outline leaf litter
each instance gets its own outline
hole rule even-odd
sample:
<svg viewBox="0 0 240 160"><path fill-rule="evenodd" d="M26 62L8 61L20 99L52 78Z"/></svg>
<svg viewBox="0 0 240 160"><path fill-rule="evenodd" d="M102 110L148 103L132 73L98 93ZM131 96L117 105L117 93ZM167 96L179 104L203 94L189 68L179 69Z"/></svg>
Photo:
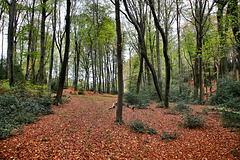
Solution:
<svg viewBox="0 0 240 160"><path fill-rule="evenodd" d="M221 121L216 114L212 114L206 115L206 124L203 128L197 129L186 129L178 125L181 118L181 115L164 114L165 109L160 108L156 108L157 103L149 106L154 110L146 109L138 109L133 112L130 108L123 107L123 119L125 124L121 125L117 123L114 123L116 111L115 109L107 110L113 103L117 101L117 96L95 94L88 92L84 95L70 95L71 89L66 89L63 93L71 96L71 102L66 103L59 106L52 106L55 114L42 116L40 121L24 127L23 134L16 135L12 137L2 140L0 144L0 159L239 159L240 155L240 137L239 132L232 132L228 129L221 126ZM139 119L150 126L156 129L157 134L152 135L132 132L127 124L135 119ZM165 132L174 133L179 133L179 138L171 140L162 140L161 135ZM193 108L200 111L203 106L197 105L189 105Z"/></svg>

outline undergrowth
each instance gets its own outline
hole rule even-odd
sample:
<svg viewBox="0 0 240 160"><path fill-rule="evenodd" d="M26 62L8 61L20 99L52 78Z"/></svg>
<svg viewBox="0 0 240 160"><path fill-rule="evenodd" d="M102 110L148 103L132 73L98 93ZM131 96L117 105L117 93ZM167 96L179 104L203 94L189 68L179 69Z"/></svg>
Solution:
<svg viewBox="0 0 240 160"><path fill-rule="evenodd" d="M155 128L153 128L149 127L146 123L142 123L144 122L138 120L138 119L135 120L129 123L128 124L133 132L145 133L152 134L150 135L156 134L156 132Z"/></svg>
<svg viewBox="0 0 240 160"><path fill-rule="evenodd" d="M240 128L240 82L234 81L235 80L224 78L226 79L220 79L217 84L217 89L215 94L214 94L210 97L210 101L212 105L215 105L214 109L220 112L221 112L222 124L224 127L239 128Z"/></svg>
<svg viewBox="0 0 240 160"><path fill-rule="evenodd" d="M17 89L11 90L9 93L11 94L4 94L0 96L0 139L3 139L11 136L12 135L16 134L17 131L21 131L22 126L32 123L40 119L39 116L53 113L51 106L51 102L50 99L44 96L38 97L40 96L35 96L30 92L21 88L22 89Z"/></svg>
<svg viewBox="0 0 240 160"><path fill-rule="evenodd" d="M203 119L201 115L196 115L191 113L187 113L186 115L182 117L180 122L179 125L184 127L185 128L193 129L197 128L201 128L204 127L205 120Z"/></svg>

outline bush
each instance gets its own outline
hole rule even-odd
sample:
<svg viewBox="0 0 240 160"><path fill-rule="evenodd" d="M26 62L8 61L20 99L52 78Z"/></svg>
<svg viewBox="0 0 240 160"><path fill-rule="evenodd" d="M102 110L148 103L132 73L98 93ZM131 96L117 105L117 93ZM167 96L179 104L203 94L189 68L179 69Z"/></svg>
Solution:
<svg viewBox="0 0 240 160"><path fill-rule="evenodd" d="M215 105L227 103L232 101L231 100L235 98L239 98L240 96L240 89L239 91L240 86L240 82L234 81L230 79L222 79L218 81L217 86L216 94L213 94L210 98L211 104Z"/></svg>
<svg viewBox="0 0 240 160"><path fill-rule="evenodd" d="M20 93L26 93L23 89L19 94L15 89L15 94L13 95L7 95L7 94L0 96L0 139L3 139L10 136L15 134L16 131L24 125L32 123L40 119L37 117L40 115L50 114L53 113L51 106L51 102L48 98L30 97L28 96L24 97L25 94L21 95Z"/></svg>
<svg viewBox="0 0 240 160"><path fill-rule="evenodd" d="M58 86L59 82L58 78L53 78L51 84L51 90L53 93L57 93Z"/></svg>
<svg viewBox="0 0 240 160"><path fill-rule="evenodd" d="M165 140L168 139L166 140L173 139L177 139L179 136L180 135L176 132L168 133L170 132L165 131L162 133L164 134L159 136L163 139L161 140Z"/></svg>
<svg viewBox="0 0 240 160"><path fill-rule="evenodd" d="M223 111L222 116L221 114L222 120L222 125L225 127L227 127L240 128L240 114L239 112Z"/></svg>
<svg viewBox="0 0 240 160"><path fill-rule="evenodd" d="M156 134L156 132L155 128L151 128L145 123L143 123L143 122L136 119L136 120L129 123L128 125L130 126L131 130L131 131L143 133L147 133L153 135L151 134Z"/></svg>
<svg viewBox="0 0 240 160"><path fill-rule="evenodd" d="M185 128L193 129L198 128L200 128L204 126L205 120L204 121L200 115L187 114L186 116L182 117L182 121L180 121L180 125L181 125Z"/></svg>
<svg viewBox="0 0 240 160"><path fill-rule="evenodd" d="M85 94L84 91L86 91L82 88L80 88L78 92L78 95L84 95Z"/></svg>
<svg viewBox="0 0 240 160"><path fill-rule="evenodd" d="M118 94L118 90L114 89L112 89L111 92L112 95L117 95Z"/></svg>
<svg viewBox="0 0 240 160"><path fill-rule="evenodd" d="M193 110L191 107L181 103L177 104L177 105L172 107L172 110L179 112L187 112L187 113Z"/></svg>
<svg viewBox="0 0 240 160"><path fill-rule="evenodd" d="M147 100L145 96L132 93L133 92L128 92L124 94L124 98L126 103L130 105L135 105L135 108L142 109L147 109L147 106L149 106L149 103L147 103Z"/></svg>

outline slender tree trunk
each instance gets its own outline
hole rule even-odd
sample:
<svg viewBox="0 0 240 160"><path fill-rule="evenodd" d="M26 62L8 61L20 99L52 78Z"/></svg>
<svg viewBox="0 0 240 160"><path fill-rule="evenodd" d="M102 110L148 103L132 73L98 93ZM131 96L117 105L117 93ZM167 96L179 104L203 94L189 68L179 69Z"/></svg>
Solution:
<svg viewBox="0 0 240 160"><path fill-rule="evenodd" d="M224 27L223 12L225 5L226 7L227 1L223 0L216 0L218 8L217 13L217 22L218 30L220 45L219 52L220 50L220 71L219 69L220 73L219 74L221 78L225 77L228 72L227 58L226 55L226 42L225 38L226 36L224 32Z"/></svg>
<svg viewBox="0 0 240 160"><path fill-rule="evenodd" d="M179 0L176 1L177 5L177 35L178 39L177 37L178 41L177 39L178 43L177 51L178 53L178 61L179 77L179 93L182 94L182 79L183 81L182 75L181 60L181 50L180 52L181 47L180 44L181 46L180 42L181 44L180 29L180 15L179 4Z"/></svg>
<svg viewBox="0 0 240 160"><path fill-rule="evenodd" d="M75 40L76 38L75 43L75 49L76 53L75 51L76 54L74 60L75 58L75 75L74 86L74 90L76 91L78 87L78 75L79 67L80 53L81 42L79 43L78 44L76 29L75 31Z"/></svg>
<svg viewBox="0 0 240 160"><path fill-rule="evenodd" d="M118 71L118 103L116 113L116 122L120 122L124 121L122 119L123 95L124 86L123 85L123 72L122 55L122 39L121 30L120 13L120 7L119 0L115 0L115 6L116 22L117 40L117 53Z"/></svg>
<svg viewBox="0 0 240 160"><path fill-rule="evenodd" d="M15 18L14 20L15 14L15 10L16 0L12 0L12 1L9 5L9 18L8 35L8 42L7 59L7 67L9 82L9 84L11 87L14 86L14 66L13 62L14 52L14 24Z"/></svg>
<svg viewBox="0 0 240 160"><path fill-rule="evenodd" d="M140 66L139 71L137 82L137 88L136 93L138 94L139 93L142 80L143 66L143 55L142 57L141 53L139 53L140 62ZM139 50L141 50L140 48ZM139 45L140 47L140 44Z"/></svg>
<svg viewBox="0 0 240 160"><path fill-rule="evenodd" d="M46 13L46 4L47 0L43 0L42 7L42 13L41 28L41 54L39 68L39 82L42 83L44 82L44 67L45 51L45 29Z"/></svg>
<svg viewBox="0 0 240 160"><path fill-rule="evenodd" d="M238 13L239 15L239 9L238 0L229 0L229 2L228 9L231 16L231 21L232 19L231 24L233 33L235 38L236 44L236 49L238 53L237 57L238 61L237 65L239 76L238 78L240 79L240 33L239 35L240 31L239 17Z"/></svg>
<svg viewBox="0 0 240 160"><path fill-rule="evenodd" d="M163 42L163 52L165 60L166 72L166 80L165 93L164 104L167 109L169 107L169 103L168 99L169 99L170 81L170 69L171 69L169 56L168 55L168 42L166 34L163 29L160 25L157 17L156 14L152 0L149 0L150 6L154 19L155 24L157 28L161 34Z"/></svg>
<svg viewBox="0 0 240 160"><path fill-rule="evenodd" d="M55 0L54 5L54 10L53 25L53 32L52 43L51 54L50 65L49 76L48 87L48 91L50 95L51 91L52 75L53 66L54 54L55 41L56 33L56 10L57 0Z"/></svg>
<svg viewBox="0 0 240 160"><path fill-rule="evenodd" d="M66 72L67 68L69 52L70 40L70 22L71 24L70 17L70 7L71 3L70 0L67 0L67 8L66 19L65 17L66 21L66 28L65 26L66 34L66 42L65 49L64 58L60 74L60 77L58 89L56 98L54 102L55 105L59 105L57 104L61 103L61 99L64 86Z"/></svg>
<svg viewBox="0 0 240 160"><path fill-rule="evenodd" d="M27 62L26 71L25 80L28 80L29 72L30 55L32 44L32 36L34 21L35 4L35 0L33 0L32 12L30 24L31 28L30 26L29 36L28 49Z"/></svg>

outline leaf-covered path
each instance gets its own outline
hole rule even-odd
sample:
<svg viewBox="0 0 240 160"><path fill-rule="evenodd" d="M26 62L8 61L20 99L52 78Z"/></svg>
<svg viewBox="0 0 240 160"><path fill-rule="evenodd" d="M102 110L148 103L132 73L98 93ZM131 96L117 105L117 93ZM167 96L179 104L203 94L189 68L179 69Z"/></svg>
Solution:
<svg viewBox="0 0 240 160"><path fill-rule="evenodd" d="M230 132L230 130L222 127L220 120L215 114L210 113L207 117L206 126L201 129L196 129L192 130L183 128L178 126L178 122L181 117L180 115L164 114L165 109L156 108L156 103L150 106L154 111L149 109L143 110L135 110L135 112L128 108L124 108L123 113L123 118L126 125L119 125L114 123L115 117L115 109L107 110L118 97L111 95L94 95L89 92L85 95L78 95L72 96L71 102L65 104L60 106L53 106L54 114L43 116L41 120L35 123L24 127L22 135L17 135L7 139L0 141L0 159L239 159L240 153L240 135L236 132ZM157 134L153 135L131 132L126 123L136 119L141 120L157 130ZM177 131L179 138L174 140L162 140L160 135L162 135L164 131L171 132ZM202 106L192 105L190 106L200 111ZM69 94L70 90L65 90L63 94Z"/></svg>

